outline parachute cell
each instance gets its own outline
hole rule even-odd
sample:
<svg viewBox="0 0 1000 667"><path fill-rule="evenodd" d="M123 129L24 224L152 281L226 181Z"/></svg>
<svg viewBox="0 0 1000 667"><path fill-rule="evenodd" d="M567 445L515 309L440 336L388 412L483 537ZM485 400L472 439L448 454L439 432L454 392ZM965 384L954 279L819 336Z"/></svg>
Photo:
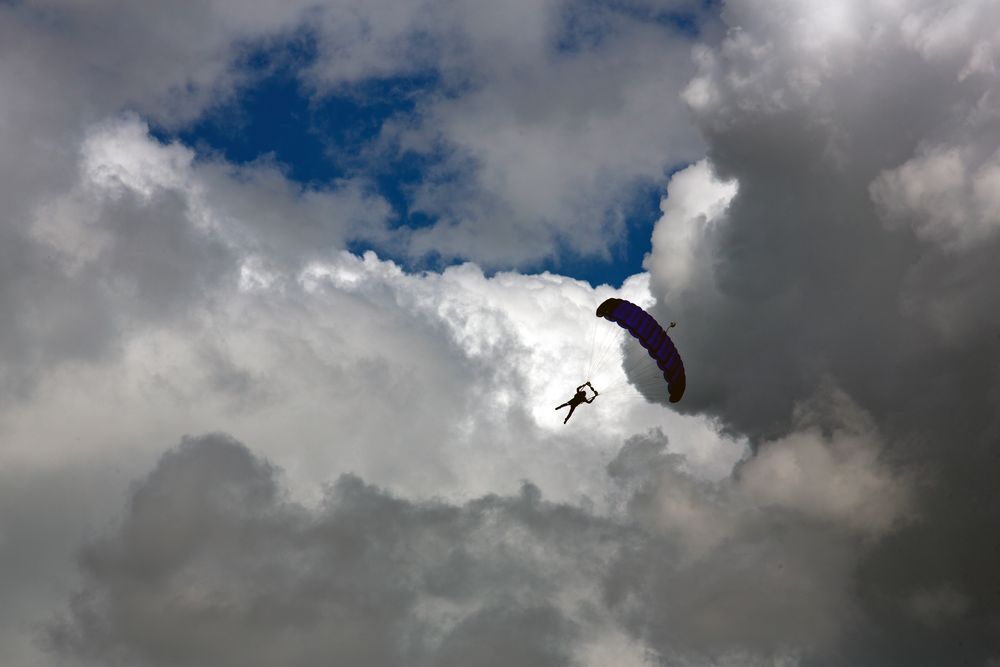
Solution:
<svg viewBox="0 0 1000 667"><path fill-rule="evenodd" d="M667 382L670 403L680 401L685 390L686 382L683 365L676 348L667 333L651 315L636 305L626 300L611 298L603 302L596 311L596 315L619 325L635 337L657 364Z"/></svg>

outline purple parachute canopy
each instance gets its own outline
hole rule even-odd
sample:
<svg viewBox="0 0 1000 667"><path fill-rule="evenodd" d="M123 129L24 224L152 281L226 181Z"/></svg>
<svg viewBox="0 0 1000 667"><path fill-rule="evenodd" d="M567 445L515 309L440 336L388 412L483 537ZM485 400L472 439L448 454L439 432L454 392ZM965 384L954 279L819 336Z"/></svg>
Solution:
<svg viewBox="0 0 1000 667"><path fill-rule="evenodd" d="M655 360L667 383L670 402L676 402L680 400L685 390L686 382L684 367L677 350L667 333L652 316L635 304L623 299L611 298L603 302L596 311L597 316L616 323L635 337L651 357Z"/></svg>

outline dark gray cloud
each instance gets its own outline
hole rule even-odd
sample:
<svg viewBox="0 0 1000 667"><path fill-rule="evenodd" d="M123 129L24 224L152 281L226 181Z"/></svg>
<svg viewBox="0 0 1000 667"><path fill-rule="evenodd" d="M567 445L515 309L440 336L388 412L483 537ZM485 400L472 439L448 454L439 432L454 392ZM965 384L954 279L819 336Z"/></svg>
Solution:
<svg viewBox="0 0 1000 667"><path fill-rule="evenodd" d="M600 665L610 646L622 664L711 664L715 661L785 659L813 646L832 646L857 609L849 583L869 530L821 507L811 508L767 492L755 481L775 464L747 462L742 481L705 482L683 471L683 457L667 452L667 438L660 432L631 438L607 467L618 509L609 514L544 500L540 489L525 481L517 495L488 495L461 503L404 500L349 474L340 476L316 507L291 502L278 470L225 434L188 438L162 457L150 474L135 484L120 526L84 546L78 559L84 582L60 621L49 626L45 641L58 657L92 664L184 665L359 663L375 665ZM957 608L955 595L935 590L914 602L926 618L945 618ZM798 441L775 449L793 455L812 444ZM850 474L852 462L827 468L835 476Z"/></svg>
<svg viewBox="0 0 1000 667"><path fill-rule="evenodd" d="M881 433L878 458L897 471L909 471L921 479L912 521L883 536L856 562L850 594L867 621L860 627L846 623L839 647L806 651L808 664L981 664L1000 653L1000 579L993 564L1000 503L994 479L1000 470L1000 337L998 239L985 186L991 176L995 137L996 72L981 66L997 18L980 2L939 11L925 3L874 8L845 2L830 14L816 7L731 2L722 16L734 29L721 49L701 53L702 70L687 92L718 177L738 181L738 191L727 210L685 223L699 230L689 247L698 267L681 273L667 243L649 259L661 314L684 323L678 334L690 380L681 409L714 414L729 428L749 435L765 457L772 441L797 431L796 409L831 382L866 410ZM818 557L852 546L816 538L813 545ZM665 218L657 238L665 242L677 220ZM681 288L672 279L682 274L691 280ZM970 31L963 39L953 29L960 24ZM830 601L816 596L815 609Z"/></svg>
<svg viewBox="0 0 1000 667"><path fill-rule="evenodd" d="M887 528L862 525L833 509L838 503L835 493L821 493L822 503L809 502L812 491L791 481L797 472L816 471L821 486L825 476L843 481L863 472L870 462L817 462L809 454L838 449L844 444L818 437L774 444L773 450L746 462L737 478L710 484L684 473L676 456L666 453L663 435L631 438L607 468L611 476L627 490L628 515L645 529L645 539L632 542L606 575L607 602L618 611L623 624L653 647L667 664L727 664L771 664L785 660L795 663L801 656L834 652L845 631L856 623L860 607L852 592L855 567ZM861 506L875 512L885 501L881 494L867 494L859 489ZM800 489L788 496L776 489Z"/></svg>
<svg viewBox="0 0 1000 667"><path fill-rule="evenodd" d="M148 463L123 454L112 463L105 460L60 461L47 466L16 467L6 464L0 471L0 586L4 599L0 614L0 658L5 664L35 667L51 663L54 657L40 652L40 633L58 610L66 608L66 597L77 583L75 573L75 557L81 543L110 528L119 520L127 483L136 474L148 467Z"/></svg>
<svg viewBox="0 0 1000 667"><path fill-rule="evenodd" d="M575 642L587 626L600 624L585 612L589 582L608 557L607 547L623 530L574 508L545 502L530 483L512 497L489 496L461 505L401 500L350 475L339 477L320 507L308 509L286 499L275 470L226 435L191 438L162 458L150 475L135 485L121 528L85 547L79 560L88 585L74 598L67 620L51 629L49 639L57 653L102 664L169 665L302 665L329 662L366 665L571 664Z"/></svg>

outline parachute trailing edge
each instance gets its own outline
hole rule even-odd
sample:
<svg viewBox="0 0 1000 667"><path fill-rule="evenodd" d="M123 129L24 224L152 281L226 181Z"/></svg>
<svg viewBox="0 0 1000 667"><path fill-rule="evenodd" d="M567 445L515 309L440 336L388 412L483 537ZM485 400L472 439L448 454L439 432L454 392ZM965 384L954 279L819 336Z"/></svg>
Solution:
<svg viewBox="0 0 1000 667"><path fill-rule="evenodd" d="M597 308L596 315L619 325L635 337L656 363L667 383L670 402L678 402L684 394L686 381L683 364L675 346L667 333L651 315L635 304L624 299L608 298Z"/></svg>

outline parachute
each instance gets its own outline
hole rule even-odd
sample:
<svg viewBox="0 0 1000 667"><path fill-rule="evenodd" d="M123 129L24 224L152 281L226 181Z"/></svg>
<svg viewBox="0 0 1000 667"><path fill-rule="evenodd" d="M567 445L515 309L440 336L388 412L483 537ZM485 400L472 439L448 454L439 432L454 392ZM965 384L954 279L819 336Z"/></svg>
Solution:
<svg viewBox="0 0 1000 667"><path fill-rule="evenodd" d="M596 315L619 325L635 337L656 363L667 383L670 402L679 402L685 390L686 382L684 368L677 349L666 332L652 316L635 304L623 299L609 298L597 308Z"/></svg>

